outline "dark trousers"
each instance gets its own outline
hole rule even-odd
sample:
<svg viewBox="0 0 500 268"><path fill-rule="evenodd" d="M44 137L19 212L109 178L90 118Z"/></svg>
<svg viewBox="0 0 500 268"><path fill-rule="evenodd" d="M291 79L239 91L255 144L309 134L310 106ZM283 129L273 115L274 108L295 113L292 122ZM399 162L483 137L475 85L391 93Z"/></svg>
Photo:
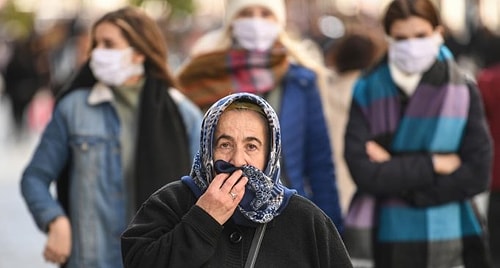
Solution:
<svg viewBox="0 0 500 268"><path fill-rule="evenodd" d="M487 214L489 234L489 240L490 250L492 258L494 268L500 268L500 192L490 192L489 199L488 210Z"/></svg>

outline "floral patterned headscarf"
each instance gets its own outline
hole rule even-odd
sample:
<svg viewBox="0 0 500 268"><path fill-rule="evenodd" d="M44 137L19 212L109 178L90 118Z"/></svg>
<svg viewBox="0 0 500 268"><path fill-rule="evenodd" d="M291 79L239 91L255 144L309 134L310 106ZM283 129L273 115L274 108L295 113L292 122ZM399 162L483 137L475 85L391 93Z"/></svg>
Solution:
<svg viewBox="0 0 500 268"><path fill-rule="evenodd" d="M247 219L255 223L266 223L272 220L276 216L280 214L286 206L290 197L296 192L285 187L280 180L280 166L279 161L281 154L281 138L280 127L277 115L273 109L265 100L258 96L250 93L237 93L225 97L216 102L206 113L202 122L200 148L195 158L190 175L182 178L183 183L189 186L197 198L204 193L215 176L213 153L214 136L216 131L217 124L222 114L229 106L235 102L245 102L254 104L261 108L263 113L267 119L269 131L269 152L267 158L267 163L264 172L252 166L246 165L238 168L242 169L243 173L249 180L246 186L244 196L232 218L239 224L244 224L243 219Z"/></svg>

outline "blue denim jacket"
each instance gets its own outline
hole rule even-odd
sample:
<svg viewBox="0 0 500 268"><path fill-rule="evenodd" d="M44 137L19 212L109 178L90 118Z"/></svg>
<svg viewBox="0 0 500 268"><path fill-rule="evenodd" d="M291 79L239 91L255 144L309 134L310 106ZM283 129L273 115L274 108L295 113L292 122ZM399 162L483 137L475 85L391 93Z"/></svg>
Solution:
<svg viewBox="0 0 500 268"><path fill-rule="evenodd" d="M63 98L55 108L51 121L46 128L31 161L25 170L21 182L22 193L37 225L42 231L46 231L51 220L65 214L60 204L50 193L50 186L57 178L72 151L71 182L69 188L71 199L70 206L73 244L72 251L67 267L122 267L120 236L128 224L126 213L127 192L122 174L119 137L120 129L119 117L111 103L113 96L111 90L96 90L95 86L92 90L76 90ZM170 88L170 94L176 102L182 115L189 137L192 158L198 149L202 115L199 109L178 91Z"/></svg>

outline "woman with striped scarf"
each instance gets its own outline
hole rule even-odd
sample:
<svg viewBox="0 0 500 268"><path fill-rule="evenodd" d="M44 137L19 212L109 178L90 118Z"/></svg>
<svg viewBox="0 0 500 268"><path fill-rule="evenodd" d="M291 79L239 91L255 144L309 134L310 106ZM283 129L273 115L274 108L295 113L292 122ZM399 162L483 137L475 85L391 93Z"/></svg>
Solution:
<svg viewBox="0 0 500 268"><path fill-rule="evenodd" d="M362 267L403 267L407 268L468 267L490 267L489 260L485 250L482 222L471 200L473 196L487 189L492 156L490 136L486 127L484 112L476 86L458 68L451 53L443 44L442 29L436 9L429 0L394 0L388 7L383 22L389 41L388 55L377 65L362 76L355 85L345 139L345 157L358 191L352 201L346 220L345 241L355 266Z"/></svg>

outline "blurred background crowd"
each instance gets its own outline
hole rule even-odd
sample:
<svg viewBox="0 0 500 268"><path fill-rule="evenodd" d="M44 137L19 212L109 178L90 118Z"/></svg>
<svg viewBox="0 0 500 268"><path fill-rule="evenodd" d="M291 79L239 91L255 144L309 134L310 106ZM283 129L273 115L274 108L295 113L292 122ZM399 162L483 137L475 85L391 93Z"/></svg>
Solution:
<svg viewBox="0 0 500 268"><path fill-rule="evenodd" d="M156 19L164 31L169 48L169 63L175 71L186 57L194 41L204 33L221 26L224 9L224 0L112 0L108 1L86 0L51 1L19 0L2 0L0 4L0 70L3 80L2 90L12 103L12 114L17 131L29 124L30 129L39 130L47 116L42 105L50 103L46 95L57 94L63 83L80 64L86 59L88 46L88 29L92 22L106 11L128 4L142 6L149 15ZM303 43L316 53L317 59L323 61L336 42L347 33L360 29L372 35L381 45L379 50L383 51L384 35L379 22L380 16L389 0L287 0L288 30L298 38L303 39ZM493 56L500 32L500 0L436 0L435 3L439 8L447 31L446 44L452 51L461 66L473 75L490 60L494 60ZM35 95L39 101L28 107ZM32 115L26 116L26 109L30 109Z"/></svg>
<svg viewBox="0 0 500 268"><path fill-rule="evenodd" d="M25 111L35 95L41 98L41 103L48 103L45 93L57 94L62 84L87 57L88 29L92 22L106 11L128 4L142 6L161 26L168 41L170 66L175 70L185 58L193 42L202 34L221 25L224 11L224 0L112 0L108 1L86 0L51 1L19 0L2 0L0 4L0 69L3 79L2 90L12 103L12 115L18 131L23 128L26 116ZM382 44L384 36L379 23L379 17L389 0L287 0L288 30L301 39L313 50L318 52L318 60L323 60L329 49L344 35L355 29L362 29L371 34ZM447 33L446 43L462 66L473 74L492 58L500 30L500 0L435 0L435 4L439 7ZM36 130L40 129L45 117L44 109L37 106L33 108L43 110L31 117L28 123Z"/></svg>
<svg viewBox="0 0 500 268"><path fill-rule="evenodd" d="M15 213L0 215L0 226L12 226L12 229L2 227L4 233L0 233L0 241L11 242L13 248L0 250L0 268L15 263L20 267L34 255L37 263L42 262L40 254L43 241L34 241L35 247L32 252L22 244L42 237L35 228L19 196L18 186L21 170L31 154L31 147L50 116L54 98L74 71L88 58L89 28L96 19L106 12L125 5L141 6L151 16L157 20L167 39L170 67L176 71L189 54L189 50L197 39L205 33L221 26L224 12L224 0L67 0L63 1L53 0L0 0L0 180L1 206ZM287 0L287 29L316 55L316 59L328 65L333 64L329 57L338 41L348 33L360 31L372 37L378 45L376 55L382 55L385 50L385 35L379 21L380 17L390 0ZM439 9L446 29L445 43L452 51L461 67L474 76L482 67L499 60L500 28L500 0L434 0ZM24 254L11 254L17 250Z"/></svg>

